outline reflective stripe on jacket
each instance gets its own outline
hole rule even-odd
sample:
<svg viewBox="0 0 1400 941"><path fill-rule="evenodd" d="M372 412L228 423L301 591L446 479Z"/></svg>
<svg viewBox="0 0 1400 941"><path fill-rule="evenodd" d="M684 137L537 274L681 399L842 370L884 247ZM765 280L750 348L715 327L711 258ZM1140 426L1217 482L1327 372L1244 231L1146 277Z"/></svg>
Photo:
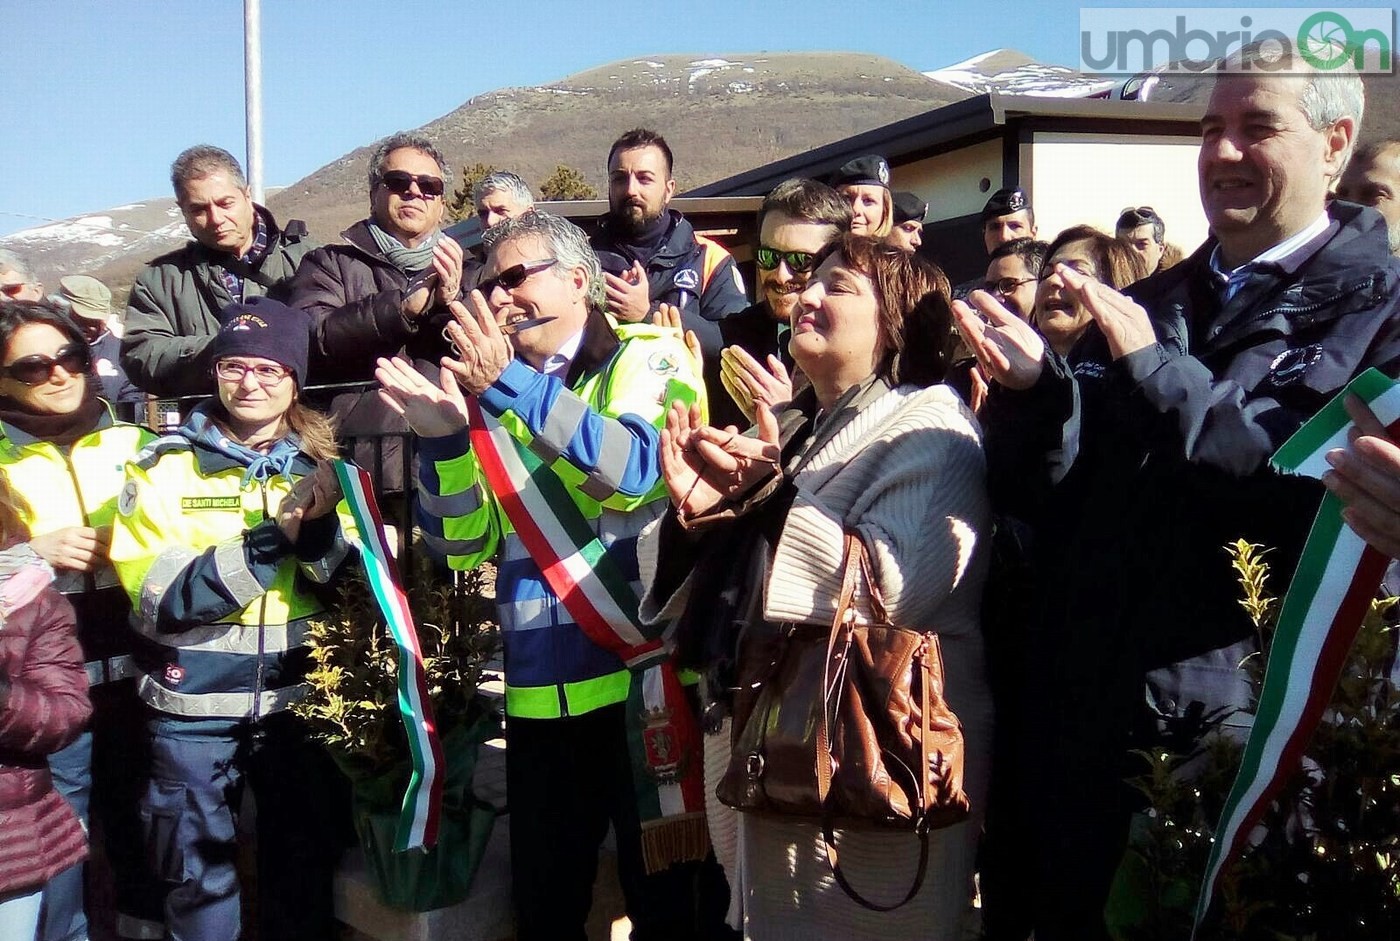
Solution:
<svg viewBox="0 0 1400 941"><path fill-rule="evenodd" d="M280 475L242 487L245 468L228 457L182 437L160 438L128 466L110 555L134 608L136 629L144 640L138 653L141 698L160 712L187 719L254 719L282 709L305 693L304 679L311 662L304 638L308 620L325 610L314 584L326 581L348 552L335 514L304 525L295 547L275 524L276 509L292 484ZM303 454L297 458L293 479L311 472L314 466Z"/></svg>
<svg viewBox="0 0 1400 941"><path fill-rule="evenodd" d="M115 421L105 410L96 427L67 448L36 438L7 423L0 422L0 472L5 473L16 493L24 499L19 511L33 538L71 527L110 527L116 515L117 497L123 486L125 464L156 436L145 428ZM131 651L132 637L127 623L130 610L110 563L102 562L91 572L57 569L54 587L67 596L77 610L78 635L86 660L94 662L127 654Z"/></svg>
<svg viewBox="0 0 1400 941"><path fill-rule="evenodd" d="M666 510L668 503L658 459L659 433L671 400L701 401L704 390L678 331L644 324L620 326L619 340L607 337L612 352L591 368L571 369L572 386L514 360L479 401L516 440L548 463L565 485L574 503L640 595L635 546L639 530ZM591 642L553 592L489 489L465 433L447 438L422 439L420 455L420 518L428 545L445 554L453 568L466 569L498 556L497 598L503 638L508 715L530 718L550 718L583 713L627 699L631 676L616 655ZM591 318L580 356L608 329L603 318Z"/></svg>

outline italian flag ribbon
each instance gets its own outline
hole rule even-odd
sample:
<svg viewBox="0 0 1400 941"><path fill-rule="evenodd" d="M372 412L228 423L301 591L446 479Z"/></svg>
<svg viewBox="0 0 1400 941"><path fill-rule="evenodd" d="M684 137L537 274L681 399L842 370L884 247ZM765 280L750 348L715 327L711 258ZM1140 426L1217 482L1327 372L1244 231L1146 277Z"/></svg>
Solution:
<svg viewBox="0 0 1400 941"><path fill-rule="evenodd" d="M588 639L616 655L634 672L628 704L628 738L641 820L644 861L648 872L657 872L676 862L703 859L709 848L704 816L703 773L699 727L662 638L648 635L639 621L637 593L613 557L609 554L557 475L535 454L517 443L508 430L484 413L475 397L468 398L471 445L492 492L548 584Z"/></svg>
<svg viewBox="0 0 1400 941"><path fill-rule="evenodd" d="M411 753L411 771L396 832L394 850L429 849L437 843L442 803L444 758L433 715L422 654L414 621L387 538L369 474L354 464L340 459L332 463L359 537L347 540L358 546L367 580L398 650L397 671L399 709Z"/></svg>
<svg viewBox="0 0 1400 941"><path fill-rule="evenodd" d="M1248 843L1249 835L1299 761L1330 700L1360 626L1379 587L1389 559L1365 544L1343 521L1341 501L1326 492L1286 595L1274 633L1255 719L1244 750L1241 767L1221 813L1195 913L1195 925L1199 927L1207 913L1224 870ZM1270 461L1281 472L1319 478L1330 468L1324 457L1332 449L1348 447L1347 435L1352 425L1342 403L1348 393L1362 398L1393 435L1400 431L1400 384L1373 368L1360 375L1281 446Z"/></svg>

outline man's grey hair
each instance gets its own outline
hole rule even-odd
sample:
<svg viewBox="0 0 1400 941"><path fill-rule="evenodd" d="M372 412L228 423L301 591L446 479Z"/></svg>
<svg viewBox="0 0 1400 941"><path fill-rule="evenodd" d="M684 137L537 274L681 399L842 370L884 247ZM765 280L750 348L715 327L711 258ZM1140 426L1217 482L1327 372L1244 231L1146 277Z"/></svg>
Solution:
<svg viewBox="0 0 1400 941"><path fill-rule="evenodd" d="M1324 131L1343 118L1353 118L1355 127L1348 149L1342 156L1335 178L1339 178L1346 168L1361 132L1365 106L1365 90L1361 78L1348 57L1328 72L1320 71L1296 50L1292 51L1290 61L1283 62L1265 42L1254 42L1225 57L1217 68L1218 77L1267 75L1283 71L1303 80L1303 87L1299 94L1299 104L1310 126L1318 132Z"/></svg>
<svg viewBox="0 0 1400 941"><path fill-rule="evenodd" d="M24 260L12 251L0 249L0 273L7 272L12 272L18 275L25 284L36 284L32 269Z"/></svg>
<svg viewBox="0 0 1400 941"><path fill-rule="evenodd" d="M532 192L523 179L513 172L497 170L490 173L474 186L472 192L473 203L478 206L483 198L493 193L504 191L523 209L531 208L535 202Z"/></svg>
<svg viewBox="0 0 1400 941"><path fill-rule="evenodd" d="M188 182L204 178L220 172L226 173L237 188L246 190L248 186L243 170L237 159L228 151L214 145L202 144L185 149L171 165L171 183L178 203L183 200L185 186Z"/></svg>
<svg viewBox="0 0 1400 941"><path fill-rule="evenodd" d="M596 310L606 309L605 286L601 267L584 231L568 220L550 213L537 210L501 222L486 231L483 237L483 245L488 254L505 244L519 239L533 237L543 241L549 254L558 262L553 270L556 277L565 278L565 272L577 266L584 266L588 280L588 302Z"/></svg>
<svg viewBox="0 0 1400 941"><path fill-rule="evenodd" d="M446 186L450 187L450 172L444 158L433 143L425 137L414 132L402 131L389 136L379 142L371 153L368 168L368 184L371 191L379 183L385 163L392 152L402 149L410 149L418 151L432 158L437 165Z"/></svg>

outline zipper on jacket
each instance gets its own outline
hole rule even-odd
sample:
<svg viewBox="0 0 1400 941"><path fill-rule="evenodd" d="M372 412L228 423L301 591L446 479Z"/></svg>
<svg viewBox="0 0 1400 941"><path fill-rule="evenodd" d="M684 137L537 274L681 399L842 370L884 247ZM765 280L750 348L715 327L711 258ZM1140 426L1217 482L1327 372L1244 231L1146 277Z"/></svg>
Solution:
<svg viewBox="0 0 1400 941"><path fill-rule="evenodd" d="M1294 305L1282 304L1266 309L1253 319L1257 321L1281 313L1306 313L1314 311L1333 305L1338 301L1374 284L1377 276L1371 275L1325 299L1304 305Z"/></svg>
<svg viewBox="0 0 1400 941"><path fill-rule="evenodd" d="M83 496L80 479L77 473L72 454L77 442L67 448L59 448L68 470L84 526L91 528L91 520ZM84 574L84 592L90 594L96 590L96 577L91 566Z"/></svg>
<svg viewBox="0 0 1400 941"><path fill-rule="evenodd" d="M260 699L265 680L265 621L267 598L267 593L265 590L259 598L258 648L251 714L254 744L260 742L264 735L264 730L260 725L261 714ZM263 507L264 521L270 519L267 486L266 480L260 480L259 484Z"/></svg>

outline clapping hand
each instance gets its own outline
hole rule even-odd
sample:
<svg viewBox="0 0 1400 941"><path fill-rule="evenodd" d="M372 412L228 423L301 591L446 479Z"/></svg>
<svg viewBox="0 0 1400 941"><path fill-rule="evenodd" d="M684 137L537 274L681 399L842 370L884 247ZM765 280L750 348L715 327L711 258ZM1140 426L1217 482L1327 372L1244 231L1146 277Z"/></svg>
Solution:
<svg viewBox="0 0 1400 941"><path fill-rule="evenodd" d="M713 510L721 501L742 495L778 468L780 452L777 420L767 409L759 410L757 438L740 435L736 428L717 429L701 422L699 408L675 402L667 416L666 426L661 433L661 467L671 500L683 521Z"/></svg>
<svg viewBox="0 0 1400 941"><path fill-rule="evenodd" d="M307 500L303 516L303 522L320 518L334 511L342 497L339 481L331 462L321 462L313 474L298 481L299 486L309 480Z"/></svg>
<svg viewBox="0 0 1400 941"><path fill-rule="evenodd" d="M1085 307L1098 325L1108 344L1112 358L1116 360L1157 343L1157 337L1145 309L1117 290L1064 264L1058 264L1056 269L1070 296Z"/></svg>
<svg viewBox="0 0 1400 941"><path fill-rule="evenodd" d="M421 316L435 301L437 305L446 306L459 299L463 276L463 250L454 238L444 235L435 243L432 259L432 269L415 280L416 287L405 296L401 305L401 312L405 318L415 319Z"/></svg>
<svg viewBox="0 0 1400 941"><path fill-rule="evenodd" d="M340 486L331 462L321 462L313 473L298 479L279 504L276 516L277 524L289 541L294 544L298 541L301 525L332 513L341 498Z"/></svg>
<svg viewBox="0 0 1400 941"><path fill-rule="evenodd" d="M655 321L656 325L674 329L681 333L687 349L691 357L696 376L703 375L703 349L697 336L693 331L684 329L680 309L673 305L663 303L659 305Z"/></svg>
<svg viewBox="0 0 1400 941"><path fill-rule="evenodd" d="M987 291L973 290L967 301L953 301L953 313L962 337L974 354L983 373L1007 389L1024 390L1034 386L1044 368L1045 342L1032 326L1010 311Z"/></svg>
<svg viewBox="0 0 1400 941"><path fill-rule="evenodd" d="M721 381L725 389L747 417L752 421L756 420L757 410L761 407L767 410L777 410L791 401L793 394L791 378L781 360L772 354L767 357L766 367L740 346L728 346L721 351Z"/></svg>
<svg viewBox="0 0 1400 941"><path fill-rule="evenodd" d="M448 306L454 319L446 326L446 334L461 358L442 358L441 364L468 393L479 394L496 380L514 356L514 350L509 340L502 332L485 298L480 291L472 290L466 305L459 301L454 301Z"/></svg>
<svg viewBox="0 0 1400 941"><path fill-rule="evenodd" d="M634 261L631 268L620 276L604 272L606 296L610 311L621 321L634 323L645 320L650 310L649 280L645 270L639 262Z"/></svg>
<svg viewBox="0 0 1400 941"><path fill-rule="evenodd" d="M418 436L430 438L444 437L460 432L468 426L468 413L463 393L453 373L443 366L440 371L440 387L425 377L407 360L400 358L379 358L374 376L380 384L379 397L390 409L404 418Z"/></svg>
<svg viewBox="0 0 1400 941"><path fill-rule="evenodd" d="M440 306L448 306L454 301L459 300L463 276L463 251L456 239L444 234L438 240L433 251L433 269L437 276L436 299Z"/></svg>

